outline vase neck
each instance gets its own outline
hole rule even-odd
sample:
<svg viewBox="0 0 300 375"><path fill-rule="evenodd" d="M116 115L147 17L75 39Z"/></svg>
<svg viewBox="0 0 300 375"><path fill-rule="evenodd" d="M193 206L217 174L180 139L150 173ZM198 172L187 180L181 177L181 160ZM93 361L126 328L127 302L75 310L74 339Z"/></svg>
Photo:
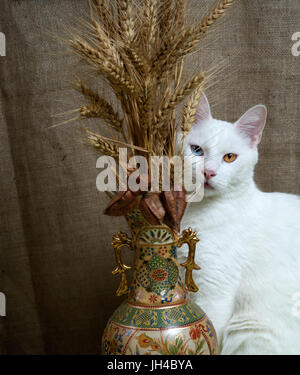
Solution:
<svg viewBox="0 0 300 375"><path fill-rule="evenodd" d="M127 302L136 305L154 307L152 306L162 307L186 303L188 299L188 292L181 279L179 273L177 258L177 245L178 239L177 234L165 225L158 225L156 226L145 223L141 214L137 213L127 217L132 235L132 246L135 254L133 279L129 289Z"/></svg>

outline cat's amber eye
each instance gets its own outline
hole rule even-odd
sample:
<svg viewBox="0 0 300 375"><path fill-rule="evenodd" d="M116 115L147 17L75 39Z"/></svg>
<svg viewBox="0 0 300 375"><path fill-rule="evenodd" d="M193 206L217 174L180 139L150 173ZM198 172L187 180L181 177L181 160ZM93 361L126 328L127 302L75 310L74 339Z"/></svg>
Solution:
<svg viewBox="0 0 300 375"><path fill-rule="evenodd" d="M230 163L234 162L237 158L238 155L237 154L229 153L227 154L223 157L223 158L225 162Z"/></svg>

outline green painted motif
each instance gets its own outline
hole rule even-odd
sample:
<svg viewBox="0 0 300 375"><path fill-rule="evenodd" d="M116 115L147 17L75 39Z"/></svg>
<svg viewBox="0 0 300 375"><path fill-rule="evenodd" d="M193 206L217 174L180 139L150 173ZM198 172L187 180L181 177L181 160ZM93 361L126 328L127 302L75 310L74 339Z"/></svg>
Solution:
<svg viewBox="0 0 300 375"><path fill-rule="evenodd" d="M164 328L179 327L193 323L203 318L205 314L200 307L191 302L189 302L183 305L166 309L150 309L136 308L124 302L115 312L112 317L112 320L123 325L140 328Z"/></svg>
<svg viewBox="0 0 300 375"><path fill-rule="evenodd" d="M146 290L150 292L154 292L161 296L165 296L170 290L174 288L179 276L179 272L177 267L175 263L172 259L168 258L164 258L159 255L155 255L148 261L144 261L144 263L139 269L137 273L137 279L140 283Z"/></svg>
<svg viewBox="0 0 300 375"><path fill-rule="evenodd" d="M190 228L179 237L167 225L151 225L143 216L141 210L137 209L126 216L132 235L132 240L123 235L114 236L115 245L129 245L134 252L134 268L133 279L128 289L127 299L113 314L105 330L102 343L103 353L111 355L122 354L156 354L167 354L171 355L188 354L215 354L217 350L216 336L212 325L203 311L199 307L189 300L188 289L192 287L192 282L185 286L179 276L177 257L178 241L181 237L181 242L188 243L190 250L188 257L190 277L194 264L194 243L198 240ZM121 275L121 283L118 291L125 291L127 285L122 266L120 259L117 270ZM119 256L120 252L115 254ZM119 239L119 243L115 242Z"/></svg>

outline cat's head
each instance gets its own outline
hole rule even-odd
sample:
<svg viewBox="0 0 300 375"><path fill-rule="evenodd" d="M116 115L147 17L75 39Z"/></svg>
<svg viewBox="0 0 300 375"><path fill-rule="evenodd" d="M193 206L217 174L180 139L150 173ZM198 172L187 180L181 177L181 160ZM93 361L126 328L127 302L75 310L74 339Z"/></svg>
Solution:
<svg viewBox="0 0 300 375"><path fill-rule="evenodd" d="M201 162L200 158L204 158L204 164L205 184L204 197L210 197L240 191L246 187L252 181L254 168L258 160L258 152L257 147L261 139L267 116L267 108L263 105L258 105L251 108L235 123L230 123L212 118L209 102L204 94L198 108L195 124L185 139L184 156L192 156L193 163Z"/></svg>

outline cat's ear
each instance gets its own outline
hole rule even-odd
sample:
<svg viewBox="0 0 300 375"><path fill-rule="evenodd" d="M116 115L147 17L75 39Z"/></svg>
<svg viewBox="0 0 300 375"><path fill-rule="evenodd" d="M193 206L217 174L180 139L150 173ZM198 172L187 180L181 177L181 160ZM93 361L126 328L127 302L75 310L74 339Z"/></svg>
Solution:
<svg viewBox="0 0 300 375"><path fill-rule="evenodd" d="M203 93L202 92L202 96L198 105L197 110L195 122L195 125L211 118L211 112L209 103L207 98L205 94Z"/></svg>
<svg viewBox="0 0 300 375"><path fill-rule="evenodd" d="M235 124L236 128L238 129L240 133L249 138L250 142L250 146L253 147L260 143L264 127L265 127L267 116L267 108L263 105L256 105L248 110Z"/></svg>

